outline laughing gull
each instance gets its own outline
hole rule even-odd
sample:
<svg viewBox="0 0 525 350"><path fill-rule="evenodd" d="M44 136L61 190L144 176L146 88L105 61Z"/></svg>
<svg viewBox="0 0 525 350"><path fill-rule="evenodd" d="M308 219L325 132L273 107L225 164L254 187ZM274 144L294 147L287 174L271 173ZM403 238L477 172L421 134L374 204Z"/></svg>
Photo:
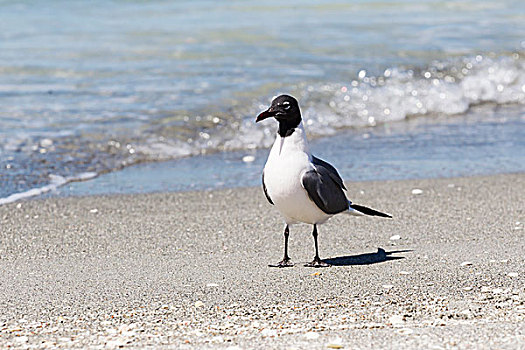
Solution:
<svg viewBox="0 0 525 350"><path fill-rule="evenodd" d="M274 205L285 219L284 239L284 259L271 267L289 267L294 266L288 255L288 247L289 227L293 224L301 222L313 225L313 235L315 247L315 256L313 261L305 265L309 267L326 267L330 265L319 258L317 236L317 225L325 222L335 214L344 213L361 216L366 215L392 218L389 215L364 206L354 204L348 200L343 190L347 190L342 179L335 168L328 163L314 156L310 153L298 103L294 97L287 95L280 95L274 99L268 109L257 116L256 123L273 116L279 123L278 134L269 155L262 174L262 182L264 193L270 204Z"/></svg>

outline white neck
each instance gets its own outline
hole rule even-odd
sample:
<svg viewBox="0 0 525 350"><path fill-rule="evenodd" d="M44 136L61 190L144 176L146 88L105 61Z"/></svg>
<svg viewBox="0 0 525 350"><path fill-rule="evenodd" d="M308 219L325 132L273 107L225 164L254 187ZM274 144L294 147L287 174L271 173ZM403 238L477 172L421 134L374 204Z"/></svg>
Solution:
<svg viewBox="0 0 525 350"><path fill-rule="evenodd" d="M307 154L310 159L310 154L309 147L304 127L302 121L301 121L292 134L285 137L281 137L278 133L275 141L271 151L271 155L280 157L285 156L297 154L297 152L302 152Z"/></svg>

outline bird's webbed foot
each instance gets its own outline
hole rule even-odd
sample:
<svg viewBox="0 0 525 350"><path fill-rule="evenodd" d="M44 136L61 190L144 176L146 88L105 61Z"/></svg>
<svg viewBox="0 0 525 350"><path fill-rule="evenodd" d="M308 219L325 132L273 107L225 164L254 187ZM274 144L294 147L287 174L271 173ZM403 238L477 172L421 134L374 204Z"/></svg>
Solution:
<svg viewBox="0 0 525 350"><path fill-rule="evenodd" d="M320 268L325 267L330 267L331 265L323 261L318 257L315 257L313 261L308 263L303 266L308 267Z"/></svg>
<svg viewBox="0 0 525 350"><path fill-rule="evenodd" d="M294 265L291 261L291 259L287 257L285 257L285 258L276 264L270 264L269 267L276 267L280 268L289 267L293 267Z"/></svg>

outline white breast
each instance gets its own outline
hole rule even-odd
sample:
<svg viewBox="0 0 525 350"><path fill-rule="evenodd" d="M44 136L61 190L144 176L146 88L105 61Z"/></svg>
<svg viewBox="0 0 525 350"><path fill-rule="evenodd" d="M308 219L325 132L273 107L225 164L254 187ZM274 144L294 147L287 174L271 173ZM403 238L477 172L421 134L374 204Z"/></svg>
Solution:
<svg viewBox="0 0 525 350"><path fill-rule="evenodd" d="M332 216L321 211L309 197L301 182L302 175L307 171L312 169L311 159L304 130L301 123L295 130L292 135L283 138L278 136L272 148L264 169L264 179L268 194L277 208L285 218L288 224L299 222L313 224L326 222L325 221Z"/></svg>

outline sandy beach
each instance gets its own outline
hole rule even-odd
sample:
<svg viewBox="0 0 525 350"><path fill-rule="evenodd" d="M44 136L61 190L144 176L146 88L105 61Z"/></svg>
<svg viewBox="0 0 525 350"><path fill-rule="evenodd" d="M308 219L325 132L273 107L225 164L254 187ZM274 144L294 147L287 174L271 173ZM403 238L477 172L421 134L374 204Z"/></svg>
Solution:
<svg viewBox="0 0 525 350"><path fill-rule="evenodd" d="M283 257L282 222L275 209L267 203L260 187L206 192L59 198L13 203L0 208L0 348L241 348L310 349L337 348L516 349L525 347L525 174L514 174L483 177L421 180L347 183L353 201L393 214L394 220L338 216L319 228L320 255L335 266L318 270L301 266L314 256L310 226L298 225L291 229L290 256L297 266L286 269L268 268Z"/></svg>

